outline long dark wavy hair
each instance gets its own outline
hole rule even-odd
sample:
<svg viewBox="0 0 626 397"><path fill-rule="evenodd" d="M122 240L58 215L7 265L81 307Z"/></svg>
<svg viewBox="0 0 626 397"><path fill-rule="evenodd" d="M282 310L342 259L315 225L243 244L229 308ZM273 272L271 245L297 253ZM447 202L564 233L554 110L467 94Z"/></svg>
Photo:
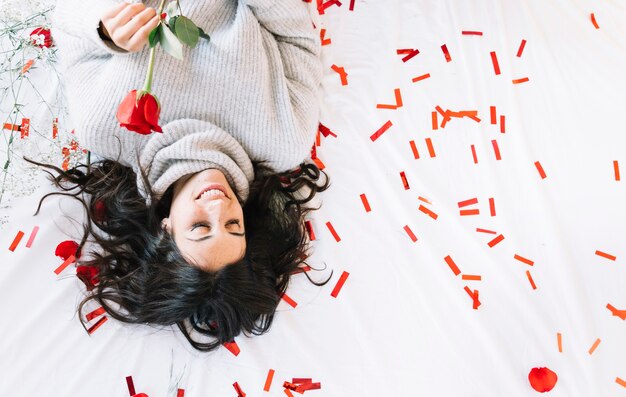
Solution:
<svg viewBox="0 0 626 397"><path fill-rule="evenodd" d="M259 163L255 164L255 180L251 183L249 197L243 206L247 245L244 258L217 271L202 270L186 261L170 235L161 227L161 220L168 216L173 194L172 186L159 198L150 191L151 198L149 206L138 191L135 171L115 161L105 160L64 171L57 167L27 160L44 168L60 191L48 193L39 202L38 213L44 200L51 195L70 196L82 203L88 215L77 254L89 238L101 247L103 252L90 252L87 259L80 259L80 265L94 266L97 270L99 283L80 303L77 309L84 327L83 309L89 301L97 301L110 316L122 322L167 325L176 324L193 347L202 351L210 351L233 339L242 332L247 335L259 335L269 330L277 306L288 285L291 275L302 270L308 255L308 241L304 218L313 209L305 205L318 193L330 186L327 175L312 164L302 164L296 171L278 174ZM320 286L328 282L332 274L323 282L314 282L305 271L308 280ZM148 179L143 175L145 185L149 187Z"/></svg>

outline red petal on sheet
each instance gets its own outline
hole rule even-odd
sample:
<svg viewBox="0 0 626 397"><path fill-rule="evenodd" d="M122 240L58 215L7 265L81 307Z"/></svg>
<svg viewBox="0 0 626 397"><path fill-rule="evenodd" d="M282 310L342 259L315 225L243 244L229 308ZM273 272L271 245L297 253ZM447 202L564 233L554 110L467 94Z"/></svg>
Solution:
<svg viewBox="0 0 626 397"><path fill-rule="evenodd" d="M71 240L67 240L62 242L56 247L55 251L55 255L62 258L63 260L67 260L71 256L75 256L77 260L80 256L78 249L79 244Z"/></svg>
<svg viewBox="0 0 626 397"><path fill-rule="evenodd" d="M554 387L558 379L557 374L548 368L544 367L532 368L528 375L529 381L533 389L541 393L551 391Z"/></svg>

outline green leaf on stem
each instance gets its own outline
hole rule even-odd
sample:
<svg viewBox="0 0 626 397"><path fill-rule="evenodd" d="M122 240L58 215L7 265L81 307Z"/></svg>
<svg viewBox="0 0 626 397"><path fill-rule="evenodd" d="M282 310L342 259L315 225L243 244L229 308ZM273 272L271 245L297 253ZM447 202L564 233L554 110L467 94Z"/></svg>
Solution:
<svg viewBox="0 0 626 397"><path fill-rule="evenodd" d="M171 18L170 17L168 25L171 30L174 34L176 34L175 27L176 20L177 20L179 16L175 16Z"/></svg>
<svg viewBox="0 0 626 397"><path fill-rule="evenodd" d="M149 35L149 44L150 48L152 48L156 46L159 42L159 36L160 38L159 29L160 24L152 30Z"/></svg>
<svg viewBox="0 0 626 397"><path fill-rule="evenodd" d="M199 36L202 38L208 40L206 41L210 41L210 36L206 33L200 28L198 28L199 30Z"/></svg>
<svg viewBox="0 0 626 397"><path fill-rule="evenodd" d="M178 16L174 24L175 29L174 30L175 35L184 43L193 48L196 46L199 39L199 30L197 26L188 18L184 16Z"/></svg>
<svg viewBox="0 0 626 397"><path fill-rule="evenodd" d="M183 49L182 44L173 32L164 24L159 24L159 41L162 47L167 53L176 58L183 61Z"/></svg>

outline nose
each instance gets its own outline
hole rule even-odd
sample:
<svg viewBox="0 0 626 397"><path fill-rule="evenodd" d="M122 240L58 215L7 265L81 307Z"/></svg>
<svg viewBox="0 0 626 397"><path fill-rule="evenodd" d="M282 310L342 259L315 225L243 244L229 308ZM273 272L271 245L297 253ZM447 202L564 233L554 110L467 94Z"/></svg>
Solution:
<svg viewBox="0 0 626 397"><path fill-rule="evenodd" d="M216 199L217 200L202 201L197 203L198 209L201 213L205 219L215 226L218 226L222 224L222 218L226 216L228 212L229 204L226 200Z"/></svg>

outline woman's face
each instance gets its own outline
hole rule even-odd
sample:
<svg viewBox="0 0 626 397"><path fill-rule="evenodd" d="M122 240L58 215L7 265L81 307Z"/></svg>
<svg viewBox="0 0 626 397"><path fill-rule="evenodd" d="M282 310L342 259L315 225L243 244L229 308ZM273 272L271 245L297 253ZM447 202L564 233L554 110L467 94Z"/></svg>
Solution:
<svg viewBox="0 0 626 397"><path fill-rule="evenodd" d="M175 183L169 217L163 220L163 225L169 233L173 235L175 242L185 258L205 270L216 271L229 264L235 263L245 255L246 243L243 213L242 208L235 194L221 171L214 169L208 169L201 172L182 178Z"/></svg>

